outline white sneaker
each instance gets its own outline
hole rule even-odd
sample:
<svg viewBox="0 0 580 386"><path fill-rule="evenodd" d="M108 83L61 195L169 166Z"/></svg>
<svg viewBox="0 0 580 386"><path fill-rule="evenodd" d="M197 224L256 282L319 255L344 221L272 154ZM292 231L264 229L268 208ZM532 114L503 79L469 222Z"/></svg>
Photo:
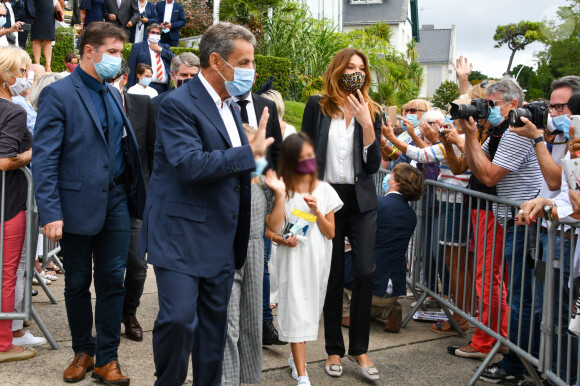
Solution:
<svg viewBox="0 0 580 386"><path fill-rule="evenodd" d="M307 385L311 385L310 381L308 376L300 376L302 377L298 377L298 381L297 385L301 385L303 386Z"/></svg>
<svg viewBox="0 0 580 386"><path fill-rule="evenodd" d="M41 277L42 282L47 285L50 285L51 283L51 281L47 279L45 279ZM40 285L40 284L36 278L37 277L33 277L32 282L33 285Z"/></svg>
<svg viewBox="0 0 580 386"><path fill-rule="evenodd" d="M42 277L42 278L46 280L55 281L57 280L57 276L44 271L43 271L38 274Z"/></svg>
<svg viewBox="0 0 580 386"><path fill-rule="evenodd" d="M298 377L297 369L294 362L294 359L292 354L290 354L290 356L288 360L288 364L292 372L291 374L293 379L297 381L299 380L299 375ZM305 377L309 377L307 371ZM307 384L311 384L309 382L309 380ZM307 365L308 364L305 364L305 368Z"/></svg>
<svg viewBox="0 0 580 386"><path fill-rule="evenodd" d="M13 341L12 343L13 345L24 346L35 346L42 345L47 343L47 340L43 337L36 337L32 335L29 331L25 331L24 335L21 337L13 337Z"/></svg>

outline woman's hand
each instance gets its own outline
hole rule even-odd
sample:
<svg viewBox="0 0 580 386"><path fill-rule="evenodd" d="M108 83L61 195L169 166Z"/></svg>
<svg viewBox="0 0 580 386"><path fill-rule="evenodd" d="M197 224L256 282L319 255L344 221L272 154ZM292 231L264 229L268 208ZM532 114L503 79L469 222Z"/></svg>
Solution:
<svg viewBox="0 0 580 386"><path fill-rule="evenodd" d="M536 198L525 202L521 205L519 214L516 216L515 221L520 225L528 225L532 222L536 222L537 218L543 217L543 207L547 205L551 205L551 201L549 199L541 197Z"/></svg>
<svg viewBox="0 0 580 386"><path fill-rule="evenodd" d="M382 129L382 133L386 138L388 140L392 142L393 142L394 138L396 138L393 128L389 125L387 125L383 124Z"/></svg>
<svg viewBox="0 0 580 386"><path fill-rule="evenodd" d="M412 122L401 116L401 118L402 126L406 129L409 134L413 133L414 135L414 126Z"/></svg>
<svg viewBox="0 0 580 386"><path fill-rule="evenodd" d="M424 136L427 139L433 144L439 142L439 135L438 131L439 125L436 123L432 125L431 125L425 121L421 121L419 125Z"/></svg>
<svg viewBox="0 0 580 386"><path fill-rule="evenodd" d="M444 131L444 135L440 134L440 138L444 145L454 145L458 147L462 147L464 141L459 135L456 128L452 124L448 123L443 125Z"/></svg>
<svg viewBox="0 0 580 386"><path fill-rule="evenodd" d="M279 178L274 170L270 169L266 173L264 182L272 191L278 194L285 194L286 188L285 190L285 185L282 177Z"/></svg>
<svg viewBox="0 0 580 386"><path fill-rule="evenodd" d="M348 96L348 100L353 111L353 115L356 119L359 124L363 127L373 127L373 124L368 106L368 102L365 101L363 96L359 89L357 93L358 98L350 93Z"/></svg>
<svg viewBox="0 0 580 386"><path fill-rule="evenodd" d="M317 199L315 196L311 195L304 195L304 200L309 207L310 210L312 214L318 216L320 211L317 205Z"/></svg>
<svg viewBox="0 0 580 386"><path fill-rule="evenodd" d="M11 27L7 29L9 33L22 32L21 28L24 24L24 22L16 21Z"/></svg>
<svg viewBox="0 0 580 386"><path fill-rule="evenodd" d="M279 244L280 244L287 247L292 248L296 247L298 243L298 240L296 236L294 235L290 237L282 240Z"/></svg>
<svg viewBox="0 0 580 386"><path fill-rule="evenodd" d="M472 71L473 67L473 64L468 62L467 58L463 58L463 56L460 56L456 61L456 63L452 63L453 67L455 70L458 78L462 78L463 77L467 78Z"/></svg>

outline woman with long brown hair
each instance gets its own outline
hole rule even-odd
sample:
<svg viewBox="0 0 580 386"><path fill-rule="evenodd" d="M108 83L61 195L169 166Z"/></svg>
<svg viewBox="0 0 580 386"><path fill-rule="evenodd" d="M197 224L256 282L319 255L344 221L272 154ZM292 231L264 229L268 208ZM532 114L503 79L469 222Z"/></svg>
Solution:
<svg viewBox="0 0 580 386"><path fill-rule="evenodd" d="M312 96L306 105L301 130L310 136L315 144L318 172L319 178L331 184L344 204L343 209L336 214L336 225L330 273L324 307L325 338L328 357L325 368L329 375L337 377L342 374L341 358L346 354L341 330L342 310L342 296L344 284L344 241L347 236L351 245L355 280L353 286L350 314L349 345L349 358L358 364L361 374L368 379L377 380L379 376L367 353L368 349L372 292L373 253L375 244L377 196L372 176L380 167L380 142L382 122L380 118L378 106L370 98L368 94L371 81L368 57L358 49L348 48L338 52L324 75L325 93L321 96Z"/></svg>

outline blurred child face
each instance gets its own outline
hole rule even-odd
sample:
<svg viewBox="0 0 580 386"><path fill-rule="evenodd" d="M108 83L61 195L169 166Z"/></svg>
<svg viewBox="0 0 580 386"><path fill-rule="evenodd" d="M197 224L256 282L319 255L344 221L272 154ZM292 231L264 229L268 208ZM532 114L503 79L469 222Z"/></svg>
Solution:
<svg viewBox="0 0 580 386"><path fill-rule="evenodd" d="M314 158L315 156L314 149L310 144L306 143L304 143L302 149L299 160L300 161L307 159Z"/></svg>

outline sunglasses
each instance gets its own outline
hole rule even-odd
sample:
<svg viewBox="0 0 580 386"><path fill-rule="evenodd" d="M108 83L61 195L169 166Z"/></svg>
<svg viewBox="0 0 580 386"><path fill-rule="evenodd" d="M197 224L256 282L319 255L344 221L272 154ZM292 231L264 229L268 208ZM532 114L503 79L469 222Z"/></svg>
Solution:
<svg viewBox="0 0 580 386"><path fill-rule="evenodd" d="M423 110L415 108L409 108L411 109L406 109L405 108L404 113L408 113L415 114L418 112L423 112L426 110Z"/></svg>
<svg viewBox="0 0 580 386"><path fill-rule="evenodd" d="M486 100L487 103L489 107L494 108L498 102L503 102L505 105L505 101L503 100Z"/></svg>
<svg viewBox="0 0 580 386"><path fill-rule="evenodd" d="M555 110L558 112L562 112L564 108L564 106L566 106L569 104L567 103L562 103L558 104L550 104L547 106L549 111Z"/></svg>

